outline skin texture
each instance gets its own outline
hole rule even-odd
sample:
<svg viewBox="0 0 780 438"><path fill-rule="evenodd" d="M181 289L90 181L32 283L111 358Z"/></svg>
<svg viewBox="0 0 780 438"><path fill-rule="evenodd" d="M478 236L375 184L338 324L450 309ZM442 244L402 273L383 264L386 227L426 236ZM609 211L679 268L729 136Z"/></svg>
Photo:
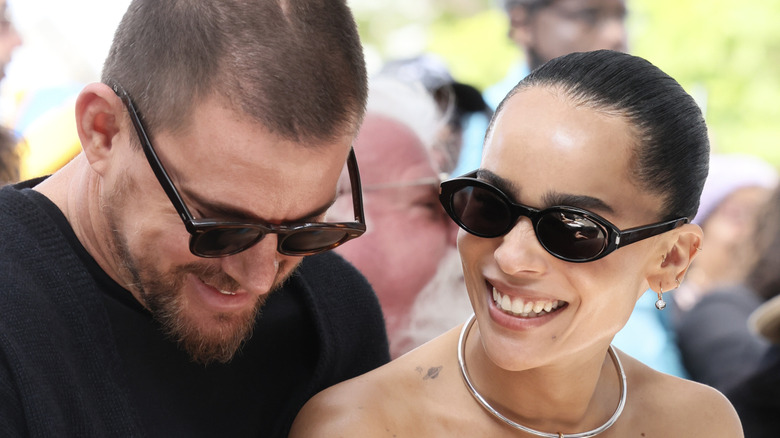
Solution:
<svg viewBox="0 0 780 438"><path fill-rule="evenodd" d="M227 361L251 330L256 313L265 299L295 268L301 259L276 253L276 235L269 235L252 248L227 258L203 259L189 253L189 234L160 186L137 143L136 135L120 99L104 84L91 84L82 91L77 102L77 124L84 151L71 163L37 187L63 211L83 245L107 274L126 288L165 325L197 362ZM238 220L260 220L276 224L321 219L335 197L336 185L352 139L345 137L331 143L302 146L273 134L258 123L242 118L217 97L197 104L187 125L179 131L154 133L151 140L193 216ZM219 290L229 291L235 295L223 295Z"/></svg>
<svg viewBox="0 0 780 438"><path fill-rule="evenodd" d="M619 377L606 351L613 337L629 317L637 299L647 287L671 289L675 278L683 278L702 238L701 228L692 224L630 245L591 263L573 264L556 259L539 245L526 219L521 219L507 235L489 240L460 232L458 241L467 287L477 320L468 337L464 353L472 381L489 402L507 416L527 426L547 432L578 433L598 427L612 415L619 400ZM556 204L574 204L598 213L622 229L658 221L659 197L633 184L629 156L635 140L630 126L623 118L573 104L556 89L528 88L511 98L498 117L492 136L487 140L481 176L498 184L518 202L538 208ZM382 368L326 390L310 401L298 416L290 437L369 436L472 436L509 437L525 436L493 419L471 397L461 379L456 356L458 329L453 330ZM621 418L599 437L740 437L742 433L736 413L723 396L709 387L660 373L621 353L627 376L629 397ZM566 304L544 316L527 319L498 310L492 300L493 286L503 294L537 300L558 300Z"/></svg>
<svg viewBox="0 0 780 438"><path fill-rule="evenodd" d="M609 49L623 51L627 51L627 34L625 24L626 6L624 0L555 0L550 6L539 9L530 15L524 7L516 7L509 12L510 24L510 38L525 54L531 70L552 59L569 53L602 49Z"/></svg>
<svg viewBox="0 0 780 438"><path fill-rule="evenodd" d="M359 269L371 283L382 305L390 338L404 324L414 300L420 291L434 276L440 261L448 250L454 247L452 224L438 201L437 173L425 147L410 129L394 119L382 115L368 113L354 144L355 151L359 157L363 188L364 206L368 231L359 239L335 249ZM351 212L351 198L348 191L337 202L336 209ZM428 179L427 183L403 186L402 185Z"/></svg>

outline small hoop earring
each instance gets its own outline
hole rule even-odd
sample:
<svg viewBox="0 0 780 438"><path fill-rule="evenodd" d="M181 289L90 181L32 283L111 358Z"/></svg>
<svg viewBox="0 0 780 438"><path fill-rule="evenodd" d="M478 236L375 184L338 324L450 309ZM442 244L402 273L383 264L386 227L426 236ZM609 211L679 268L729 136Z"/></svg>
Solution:
<svg viewBox="0 0 780 438"><path fill-rule="evenodd" d="M681 285L681 283L679 279L675 278L676 286L676 288L679 288Z"/></svg>
<svg viewBox="0 0 780 438"><path fill-rule="evenodd" d="M663 290L661 284L659 284L659 292L657 293L658 297L658 299L655 304L655 306L658 310L662 310L666 307L666 303L663 299Z"/></svg>

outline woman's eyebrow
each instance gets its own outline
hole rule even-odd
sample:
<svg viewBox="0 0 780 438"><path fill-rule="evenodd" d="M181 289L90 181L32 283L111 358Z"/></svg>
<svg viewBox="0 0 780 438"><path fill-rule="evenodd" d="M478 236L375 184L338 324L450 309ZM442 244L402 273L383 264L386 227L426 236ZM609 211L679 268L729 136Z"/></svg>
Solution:
<svg viewBox="0 0 780 438"><path fill-rule="evenodd" d="M539 208L545 208L555 206L570 206L590 210L601 213L614 213L614 209L605 202L599 198L583 195L554 192L550 191L543 196L542 201L542 205L534 207ZM488 182L498 188L507 195L517 200L521 191L518 185L509 180L498 175L487 169L479 169L477 172L477 177Z"/></svg>
<svg viewBox="0 0 780 438"><path fill-rule="evenodd" d="M593 211L597 213L614 213L614 209L605 202L599 198L583 195L579 195L563 193L558 193L553 191L545 194L543 198L544 206L546 207L557 206L571 206Z"/></svg>
<svg viewBox="0 0 780 438"><path fill-rule="evenodd" d="M519 198L520 188L511 181L500 176L487 169L479 168L476 173L476 178L487 182L496 187L507 195L516 200Z"/></svg>

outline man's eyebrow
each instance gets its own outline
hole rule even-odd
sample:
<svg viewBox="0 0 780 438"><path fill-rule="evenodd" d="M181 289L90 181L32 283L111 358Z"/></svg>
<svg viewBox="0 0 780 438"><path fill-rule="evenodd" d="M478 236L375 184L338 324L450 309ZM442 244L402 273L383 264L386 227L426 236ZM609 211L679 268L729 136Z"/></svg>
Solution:
<svg viewBox="0 0 780 438"><path fill-rule="evenodd" d="M207 200L194 193L187 193L187 197L209 214L221 218L239 221L267 223L273 223L246 210L217 201L213 201ZM281 223L295 223L308 222L325 214L328 209L336 202L336 195L332 199L325 204L300 217L288 219L286 219Z"/></svg>
<svg viewBox="0 0 780 438"><path fill-rule="evenodd" d="M585 195L579 195L550 191L543 196L542 201L542 205L533 207L541 209L556 206L570 206L590 210L594 210L599 213L614 213L614 209L601 199ZM493 185L510 197L516 202L520 192L520 188L511 181L504 178L486 169L479 169L477 172L477 177Z"/></svg>

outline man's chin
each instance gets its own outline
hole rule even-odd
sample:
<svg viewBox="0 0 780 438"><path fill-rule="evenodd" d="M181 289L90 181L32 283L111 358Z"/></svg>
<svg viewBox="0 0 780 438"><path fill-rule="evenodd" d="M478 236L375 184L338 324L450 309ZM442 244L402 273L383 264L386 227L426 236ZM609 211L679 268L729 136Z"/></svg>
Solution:
<svg viewBox="0 0 780 438"><path fill-rule="evenodd" d="M195 320L182 320L177 327L168 327L169 333L188 354L194 362L206 365L213 363L229 363L246 341L251 338L260 306L259 305L249 311L227 314L217 314Z"/></svg>
<svg viewBox="0 0 780 438"><path fill-rule="evenodd" d="M251 308L229 312L216 313L191 307L181 302L180 295L171 296L163 295L146 300L150 310L155 318L162 326L166 334L180 346L191 358L194 362L206 365L213 363L228 363L240 349L244 342L251 338L255 323L261 308L265 301L265 297L261 297Z"/></svg>

